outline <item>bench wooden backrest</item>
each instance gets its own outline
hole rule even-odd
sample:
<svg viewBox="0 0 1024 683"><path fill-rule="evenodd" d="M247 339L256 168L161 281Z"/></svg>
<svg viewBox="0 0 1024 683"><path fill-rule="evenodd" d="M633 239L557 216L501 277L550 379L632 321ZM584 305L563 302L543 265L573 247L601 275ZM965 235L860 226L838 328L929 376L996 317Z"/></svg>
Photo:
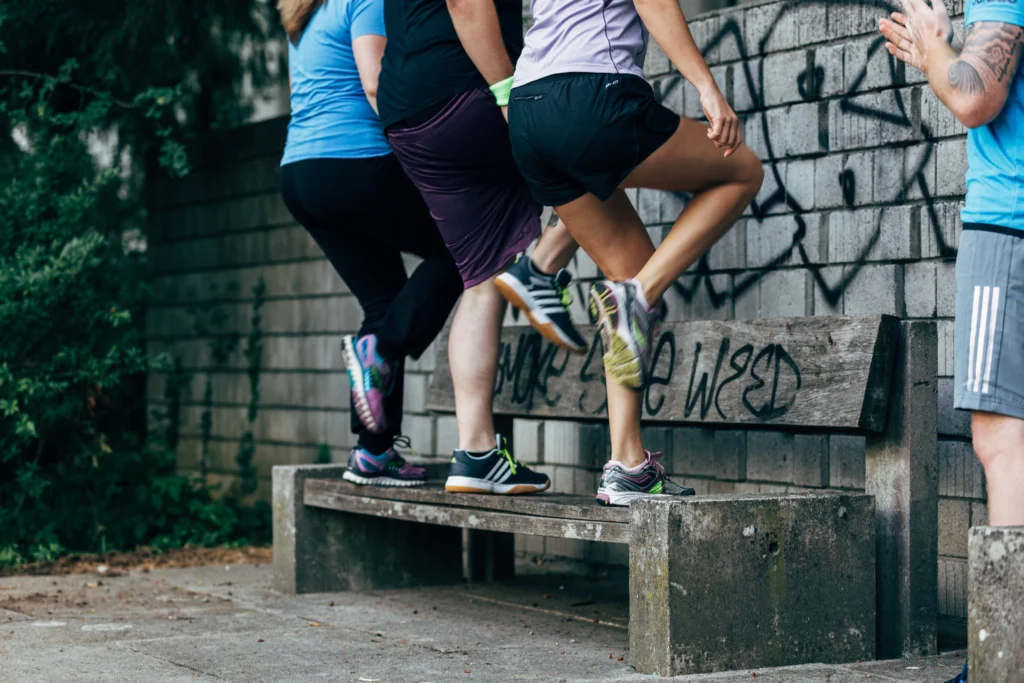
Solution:
<svg viewBox="0 0 1024 683"><path fill-rule="evenodd" d="M783 426L807 428L846 429L879 432L885 427L900 321L892 316L867 316L681 322L662 325L654 343L651 380L644 397L644 420L657 423L695 422L709 426ZM495 414L518 417L599 420L606 416L602 345L593 327L580 330L593 340L586 355L572 354L556 347L528 327L510 327L503 330L494 406ZM428 399L428 410L449 413L454 411L454 399L448 363L447 330L439 341L437 361Z"/></svg>

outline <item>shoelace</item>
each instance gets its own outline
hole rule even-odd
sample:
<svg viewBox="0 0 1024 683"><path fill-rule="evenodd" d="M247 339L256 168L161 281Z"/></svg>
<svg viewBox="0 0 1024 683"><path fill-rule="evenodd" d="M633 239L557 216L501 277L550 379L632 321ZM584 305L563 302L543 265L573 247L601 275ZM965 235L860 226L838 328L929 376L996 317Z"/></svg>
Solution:
<svg viewBox="0 0 1024 683"><path fill-rule="evenodd" d="M502 442L502 446L498 451L498 455L505 458L509 465L512 475L515 475L520 464L511 454L505 446L507 442L503 437Z"/></svg>
<svg viewBox="0 0 1024 683"><path fill-rule="evenodd" d="M406 460L397 452L396 447L400 447L408 450L413 456L417 455L416 451L412 448L410 437L403 435L396 435L393 440L393 445L391 450L393 454L393 458L391 462L396 464L399 469L406 464Z"/></svg>
<svg viewBox="0 0 1024 683"><path fill-rule="evenodd" d="M666 472L664 467L661 463L656 461L655 458L660 458L665 454L662 452L653 452L647 451L648 456L651 463L659 472L663 476L665 476Z"/></svg>
<svg viewBox="0 0 1024 683"><path fill-rule="evenodd" d="M564 286L556 282L554 286L560 297L560 302L564 308L568 309L573 302L573 297L567 286Z"/></svg>

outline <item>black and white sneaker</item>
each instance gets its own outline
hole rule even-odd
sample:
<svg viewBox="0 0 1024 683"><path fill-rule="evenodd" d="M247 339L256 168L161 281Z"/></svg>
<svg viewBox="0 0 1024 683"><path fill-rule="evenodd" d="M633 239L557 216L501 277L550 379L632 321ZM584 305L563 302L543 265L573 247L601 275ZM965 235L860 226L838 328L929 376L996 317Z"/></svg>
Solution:
<svg viewBox="0 0 1024 683"><path fill-rule="evenodd" d="M572 275L564 268L553 276L542 273L533 263L529 257L522 257L505 272L496 278L496 286L504 297L514 306L525 313L533 327L548 340L560 347L578 353L586 352L588 345L573 323L568 308L572 301L568 286L572 280Z"/></svg>
<svg viewBox="0 0 1024 683"><path fill-rule="evenodd" d="M551 482L548 476L531 470L517 461L503 445L502 437L498 434L496 448L485 455L474 456L463 450L454 450L449 473L445 488L449 492L511 495L535 493L549 489Z"/></svg>

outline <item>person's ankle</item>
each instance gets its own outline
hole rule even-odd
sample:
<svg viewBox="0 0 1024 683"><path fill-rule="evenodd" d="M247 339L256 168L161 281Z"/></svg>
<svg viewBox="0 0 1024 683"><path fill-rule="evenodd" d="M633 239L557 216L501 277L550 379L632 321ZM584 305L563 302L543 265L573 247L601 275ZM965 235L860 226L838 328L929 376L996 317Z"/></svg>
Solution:
<svg viewBox="0 0 1024 683"><path fill-rule="evenodd" d="M648 283L646 283L638 277L629 280L636 288L635 295L640 303L644 305L647 311L655 312L660 306L663 293L657 291Z"/></svg>
<svg viewBox="0 0 1024 683"><path fill-rule="evenodd" d="M534 275L547 278L553 278L559 269L552 269L549 264L541 265L531 257L524 257L527 261L528 270Z"/></svg>
<svg viewBox="0 0 1024 683"><path fill-rule="evenodd" d="M646 454L641 448L638 454L635 450L631 449L627 452L619 454L613 454L611 460L618 463L628 469L634 469L644 464L647 458Z"/></svg>
<svg viewBox="0 0 1024 683"><path fill-rule="evenodd" d="M465 439L460 438L458 450L467 452L473 454L489 453L495 449L496 436L492 434L489 438L486 434L478 434Z"/></svg>

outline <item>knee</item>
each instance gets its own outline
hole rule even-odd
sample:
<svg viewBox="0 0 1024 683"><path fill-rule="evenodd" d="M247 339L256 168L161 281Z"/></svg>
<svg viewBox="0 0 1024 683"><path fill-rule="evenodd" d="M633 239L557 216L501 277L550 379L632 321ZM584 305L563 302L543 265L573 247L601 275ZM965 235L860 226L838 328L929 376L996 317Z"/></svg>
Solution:
<svg viewBox="0 0 1024 683"><path fill-rule="evenodd" d="M463 306L467 306L493 308L502 305L505 301L496 286L493 278L485 281L465 289L462 294Z"/></svg>
<svg viewBox="0 0 1024 683"><path fill-rule="evenodd" d="M971 419L973 445L976 456L987 473L993 468L998 468L1000 463L1009 458L1024 457L1024 421L1014 418L990 413L974 412Z"/></svg>
<svg viewBox="0 0 1024 683"><path fill-rule="evenodd" d="M740 156L741 163L740 180L747 188L747 194L751 201L757 195L761 188L764 178L764 170L760 161L750 148L744 145L735 153Z"/></svg>

